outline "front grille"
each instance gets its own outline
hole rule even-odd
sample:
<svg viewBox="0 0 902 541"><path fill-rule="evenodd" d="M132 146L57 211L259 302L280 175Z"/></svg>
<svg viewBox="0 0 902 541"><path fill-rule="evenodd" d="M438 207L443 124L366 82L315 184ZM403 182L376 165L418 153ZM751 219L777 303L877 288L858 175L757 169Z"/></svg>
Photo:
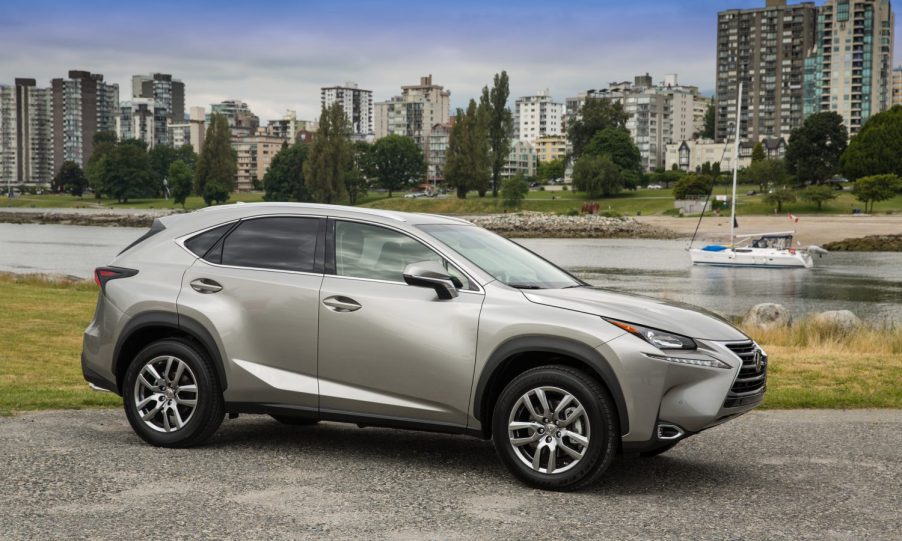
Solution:
<svg viewBox="0 0 902 541"><path fill-rule="evenodd" d="M725 344L728 348L742 360L742 367L725 400L724 407L737 407L762 401L766 387L767 365L767 358L754 342L748 341L744 342Z"/></svg>

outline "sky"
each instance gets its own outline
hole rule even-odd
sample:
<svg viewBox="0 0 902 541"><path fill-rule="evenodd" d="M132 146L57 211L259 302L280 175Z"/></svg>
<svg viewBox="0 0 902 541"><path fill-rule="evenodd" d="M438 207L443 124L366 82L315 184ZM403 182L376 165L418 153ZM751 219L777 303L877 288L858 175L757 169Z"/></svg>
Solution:
<svg viewBox="0 0 902 541"><path fill-rule="evenodd" d="M205 106L226 99L243 99L262 120L280 118L286 109L296 110L300 119L312 119L319 114L321 88L351 81L373 91L375 102L400 94L401 85L417 84L421 76L432 74L434 82L451 91L452 108L464 107L498 71L508 70L513 98L548 88L556 100L648 72L657 80L676 72L681 83L696 85L705 93L714 93L716 13L724 9L763 6L765 0L642 0L620 1L489 0L295 1L164 0L142 1L61 0L20 2L0 0L0 83L11 84L16 77L34 77L42 87L73 69L89 70L120 86L120 100L129 99L131 75L151 72L169 73L186 84L186 106ZM896 64L902 63L902 17L896 17Z"/></svg>

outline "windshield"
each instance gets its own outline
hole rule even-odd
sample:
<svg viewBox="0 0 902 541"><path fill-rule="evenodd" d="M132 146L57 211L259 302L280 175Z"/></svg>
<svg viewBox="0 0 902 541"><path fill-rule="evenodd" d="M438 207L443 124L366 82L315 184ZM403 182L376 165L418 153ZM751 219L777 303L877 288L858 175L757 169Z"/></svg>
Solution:
<svg viewBox="0 0 902 541"><path fill-rule="evenodd" d="M479 227L468 225L423 225L419 227L498 280L512 287L523 289L554 289L578 286L583 284L567 273L532 252L513 242Z"/></svg>

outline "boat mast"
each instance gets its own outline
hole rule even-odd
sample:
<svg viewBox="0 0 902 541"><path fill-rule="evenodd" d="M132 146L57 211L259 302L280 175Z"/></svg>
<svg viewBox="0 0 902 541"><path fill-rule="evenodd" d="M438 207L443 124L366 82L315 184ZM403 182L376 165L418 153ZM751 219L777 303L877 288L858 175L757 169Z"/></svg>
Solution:
<svg viewBox="0 0 902 541"><path fill-rule="evenodd" d="M740 80L738 91L738 96L736 114L736 136L733 157L733 179L731 205L731 216L730 229L731 233L730 240L730 245L733 249L736 218L736 204L737 188L738 166L738 160L740 136L741 118L741 106L743 90L743 84Z"/></svg>

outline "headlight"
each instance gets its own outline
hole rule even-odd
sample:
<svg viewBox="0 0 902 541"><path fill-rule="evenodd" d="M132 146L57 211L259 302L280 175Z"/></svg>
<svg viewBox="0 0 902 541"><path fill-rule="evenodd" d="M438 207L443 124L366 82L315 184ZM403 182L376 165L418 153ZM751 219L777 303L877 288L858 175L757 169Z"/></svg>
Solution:
<svg viewBox="0 0 902 541"><path fill-rule="evenodd" d="M649 328L630 323L623 322L616 320L604 318L608 322L634 335L639 337L658 348L666 350L671 349L693 350L697 348L696 343L690 338L680 335L656 329Z"/></svg>

